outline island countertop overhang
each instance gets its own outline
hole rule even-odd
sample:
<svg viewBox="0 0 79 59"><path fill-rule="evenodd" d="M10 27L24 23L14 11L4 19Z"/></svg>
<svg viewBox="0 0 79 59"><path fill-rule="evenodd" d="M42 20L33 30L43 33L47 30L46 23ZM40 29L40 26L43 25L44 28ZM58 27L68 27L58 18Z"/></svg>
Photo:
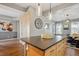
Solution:
<svg viewBox="0 0 79 59"><path fill-rule="evenodd" d="M51 39L43 39L39 36L36 36L28 38L22 38L21 40L25 42L25 43L33 46L43 51L47 50L47 49L56 44L64 39L63 35L55 35L55 37Z"/></svg>

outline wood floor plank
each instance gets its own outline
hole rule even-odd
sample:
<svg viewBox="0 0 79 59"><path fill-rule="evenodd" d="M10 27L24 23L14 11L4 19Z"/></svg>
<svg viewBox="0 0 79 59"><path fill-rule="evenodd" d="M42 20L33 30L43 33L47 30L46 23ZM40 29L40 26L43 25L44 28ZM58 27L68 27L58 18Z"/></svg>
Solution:
<svg viewBox="0 0 79 59"><path fill-rule="evenodd" d="M10 40L6 41L1 41L0 44L0 55L3 56L23 56L24 54L24 48L22 44L18 42L20 41L19 40Z"/></svg>

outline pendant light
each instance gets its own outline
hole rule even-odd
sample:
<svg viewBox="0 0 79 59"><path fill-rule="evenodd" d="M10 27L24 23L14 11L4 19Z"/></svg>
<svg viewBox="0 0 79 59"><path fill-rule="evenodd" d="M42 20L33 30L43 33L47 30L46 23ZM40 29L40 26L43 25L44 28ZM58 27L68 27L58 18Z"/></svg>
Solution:
<svg viewBox="0 0 79 59"><path fill-rule="evenodd" d="M39 4L38 2L37 11L37 15L40 16L41 14L40 2Z"/></svg>
<svg viewBox="0 0 79 59"><path fill-rule="evenodd" d="M51 6L51 2L50 4L50 8L49 15L49 20L53 19L52 18Z"/></svg>
<svg viewBox="0 0 79 59"><path fill-rule="evenodd" d="M66 22L69 23L69 18L68 20L69 14L66 14Z"/></svg>
<svg viewBox="0 0 79 59"><path fill-rule="evenodd" d="M70 25L70 20L68 18L69 14L64 15L66 16L66 21L65 19L63 25L64 23L64 30L69 30L69 25L70 27L69 23Z"/></svg>
<svg viewBox="0 0 79 59"><path fill-rule="evenodd" d="M63 11L65 19L65 22L68 23L70 22L69 18L69 14L68 14L66 9L63 10Z"/></svg>

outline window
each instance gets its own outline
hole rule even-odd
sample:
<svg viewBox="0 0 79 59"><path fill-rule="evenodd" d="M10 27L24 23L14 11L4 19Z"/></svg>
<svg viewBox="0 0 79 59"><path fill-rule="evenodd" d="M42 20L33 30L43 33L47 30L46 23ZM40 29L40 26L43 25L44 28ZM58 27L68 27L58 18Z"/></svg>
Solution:
<svg viewBox="0 0 79 59"><path fill-rule="evenodd" d="M78 32L79 34L79 22L71 22L71 34L75 32Z"/></svg>
<svg viewBox="0 0 79 59"><path fill-rule="evenodd" d="M63 30L62 32L62 23L56 23L56 34L62 34Z"/></svg>

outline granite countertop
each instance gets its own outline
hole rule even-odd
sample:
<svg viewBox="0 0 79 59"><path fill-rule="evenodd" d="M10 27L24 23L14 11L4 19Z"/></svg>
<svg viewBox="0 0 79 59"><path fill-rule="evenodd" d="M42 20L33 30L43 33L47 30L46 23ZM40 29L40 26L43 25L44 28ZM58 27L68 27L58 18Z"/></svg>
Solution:
<svg viewBox="0 0 79 59"><path fill-rule="evenodd" d="M63 35L55 35L54 38L50 39L43 39L39 36L32 37L28 38L22 38L21 40L25 42L27 43L25 44L29 44L44 51L45 50L54 45L60 41L63 40Z"/></svg>

